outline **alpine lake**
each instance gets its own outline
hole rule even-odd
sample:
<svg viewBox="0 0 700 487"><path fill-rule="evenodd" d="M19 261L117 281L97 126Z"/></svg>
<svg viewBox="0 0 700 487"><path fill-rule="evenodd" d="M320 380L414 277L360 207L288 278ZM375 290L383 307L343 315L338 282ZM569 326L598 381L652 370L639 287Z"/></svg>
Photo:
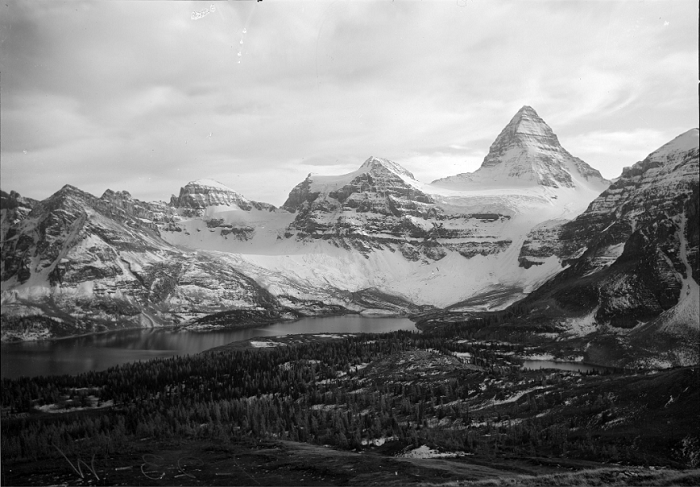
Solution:
<svg viewBox="0 0 700 487"><path fill-rule="evenodd" d="M124 363L198 353L233 342L259 337L279 336L301 334L352 333L383 333L401 330L417 331L414 323L407 318L367 317L356 315L346 315L336 317L306 318L293 322L280 323L262 327L211 331L188 331L178 327L134 329L53 340L1 344L1 378L9 378L78 374L90 371L99 371Z"/></svg>

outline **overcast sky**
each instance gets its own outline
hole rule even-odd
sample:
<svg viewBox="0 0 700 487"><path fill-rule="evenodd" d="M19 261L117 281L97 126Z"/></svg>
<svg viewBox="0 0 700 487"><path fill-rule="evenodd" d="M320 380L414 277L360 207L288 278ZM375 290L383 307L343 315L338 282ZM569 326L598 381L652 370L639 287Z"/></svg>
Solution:
<svg viewBox="0 0 700 487"><path fill-rule="evenodd" d="M478 168L496 136L522 105L531 105L558 135L563 146L610 178L682 132L698 125L698 0L634 1L492 1L465 0L205 1L11 1L0 6L1 188L42 200L68 183L98 196L107 188L130 191L136 199L167 199L190 180L211 177L254 199L280 205L293 187L309 173L340 174L354 170L370 155L388 158L406 167L424 182Z"/></svg>

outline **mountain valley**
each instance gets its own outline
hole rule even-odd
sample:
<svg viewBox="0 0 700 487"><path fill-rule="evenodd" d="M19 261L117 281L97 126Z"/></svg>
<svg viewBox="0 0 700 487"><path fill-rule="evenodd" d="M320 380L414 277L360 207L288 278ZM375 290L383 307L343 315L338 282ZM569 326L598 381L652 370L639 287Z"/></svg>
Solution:
<svg viewBox="0 0 700 487"><path fill-rule="evenodd" d="M488 482L492 485L697 484L700 453L697 406L700 327L698 191L698 128L685 132L625 171L612 183L561 147L550 127L529 107L522 107L496 139L479 170L424 184L396 162L372 156L348 175L308 177L293 188L282 207L254 201L210 178L190 182L167 202L139 201L126 191L107 190L99 198L68 184L42 202L11 193L1 192L2 346L131 328L150 330L169 325L176 333L257 327L299 319L357 313L368 317L409 316L420 330L350 334L325 331L287 336L254 336L189 355L177 353L78 374L2 379L3 483L38 485L59 483L92 484L324 485Z"/></svg>
<svg viewBox="0 0 700 487"><path fill-rule="evenodd" d="M635 349L617 366L670 353L660 364L698 362L689 347L655 349L641 344L662 333L674 343L698 337L698 164L698 129L686 132L623 173L613 184L561 146L555 134L531 107L521 108L494 141L479 170L424 184L394 161L371 156L353 173L336 176L310 175L292 189L282 208L250 200L217 181L203 179L187 184L167 202L140 202L125 191L107 190L99 199L68 184L45 201L35 201L12 192L2 194L2 341L41 339L124 328L180 325L193 329L213 316L227 316L229 326L341 313L360 313L377 316L413 314L429 325L467 321L480 313L515 316L524 330L532 323L548 330L539 339L580 337L605 330L624 337L625 346Z"/></svg>

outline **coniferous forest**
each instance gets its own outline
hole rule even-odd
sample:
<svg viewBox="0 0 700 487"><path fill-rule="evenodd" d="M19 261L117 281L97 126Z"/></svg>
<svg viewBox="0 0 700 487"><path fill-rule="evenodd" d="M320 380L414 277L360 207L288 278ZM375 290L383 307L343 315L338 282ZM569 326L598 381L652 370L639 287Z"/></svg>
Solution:
<svg viewBox="0 0 700 487"><path fill-rule="evenodd" d="M682 368L659 372L623 370L586 373L547 370L525 371L513 356L523 348L503 343L478 341L435 333L394 332L389 334L347 336L258 349L226 347L197 355L139 362L75 376L25 378L2 381L2 459L5 472L13 466L44 459L76 459L97 461L144 448L144 444L202 441L223 445L254 441L291 441L356 452L380 450L385 455L400 455L422 449L458 458L551 457L603 463L680 468L697 467L699 458L698 368Z"/></svg>

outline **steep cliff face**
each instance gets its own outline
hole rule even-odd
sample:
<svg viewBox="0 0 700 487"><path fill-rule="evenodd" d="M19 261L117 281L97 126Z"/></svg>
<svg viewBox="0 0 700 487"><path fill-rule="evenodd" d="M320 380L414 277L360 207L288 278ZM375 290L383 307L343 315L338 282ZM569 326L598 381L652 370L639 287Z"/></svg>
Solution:
<svg viewBox="0 0 700 487"><path fill-rule="evenodd" d="M524 106L516 114L495 140L479 169L472 173L464 173L434 181L433 185L449 188L470 189L523 187L535 185L552 188L572 188L583 187L599 192L606 188L610 183L600 173L580 159L573 156L562 147L553 131L530 106Z"/></svg>
<svg viewBox="0 0 700 487"><path fill-rule="evenodd" d="M8 227L2 242L2 340L27 338L37 331L33 324L47 324L40 336L50 337L54 331L61 329L76 333L137 326L153 326L176 323L231 308L269 308L277 305L276 300L254 281L210 254L183 252L161 239L154 220L163 218L159 211L160 205L144 206L123 194L108 193L102 198L97 198L74 187L67 185L46 200L36 203L23 219L15 218Z"/></svg>

